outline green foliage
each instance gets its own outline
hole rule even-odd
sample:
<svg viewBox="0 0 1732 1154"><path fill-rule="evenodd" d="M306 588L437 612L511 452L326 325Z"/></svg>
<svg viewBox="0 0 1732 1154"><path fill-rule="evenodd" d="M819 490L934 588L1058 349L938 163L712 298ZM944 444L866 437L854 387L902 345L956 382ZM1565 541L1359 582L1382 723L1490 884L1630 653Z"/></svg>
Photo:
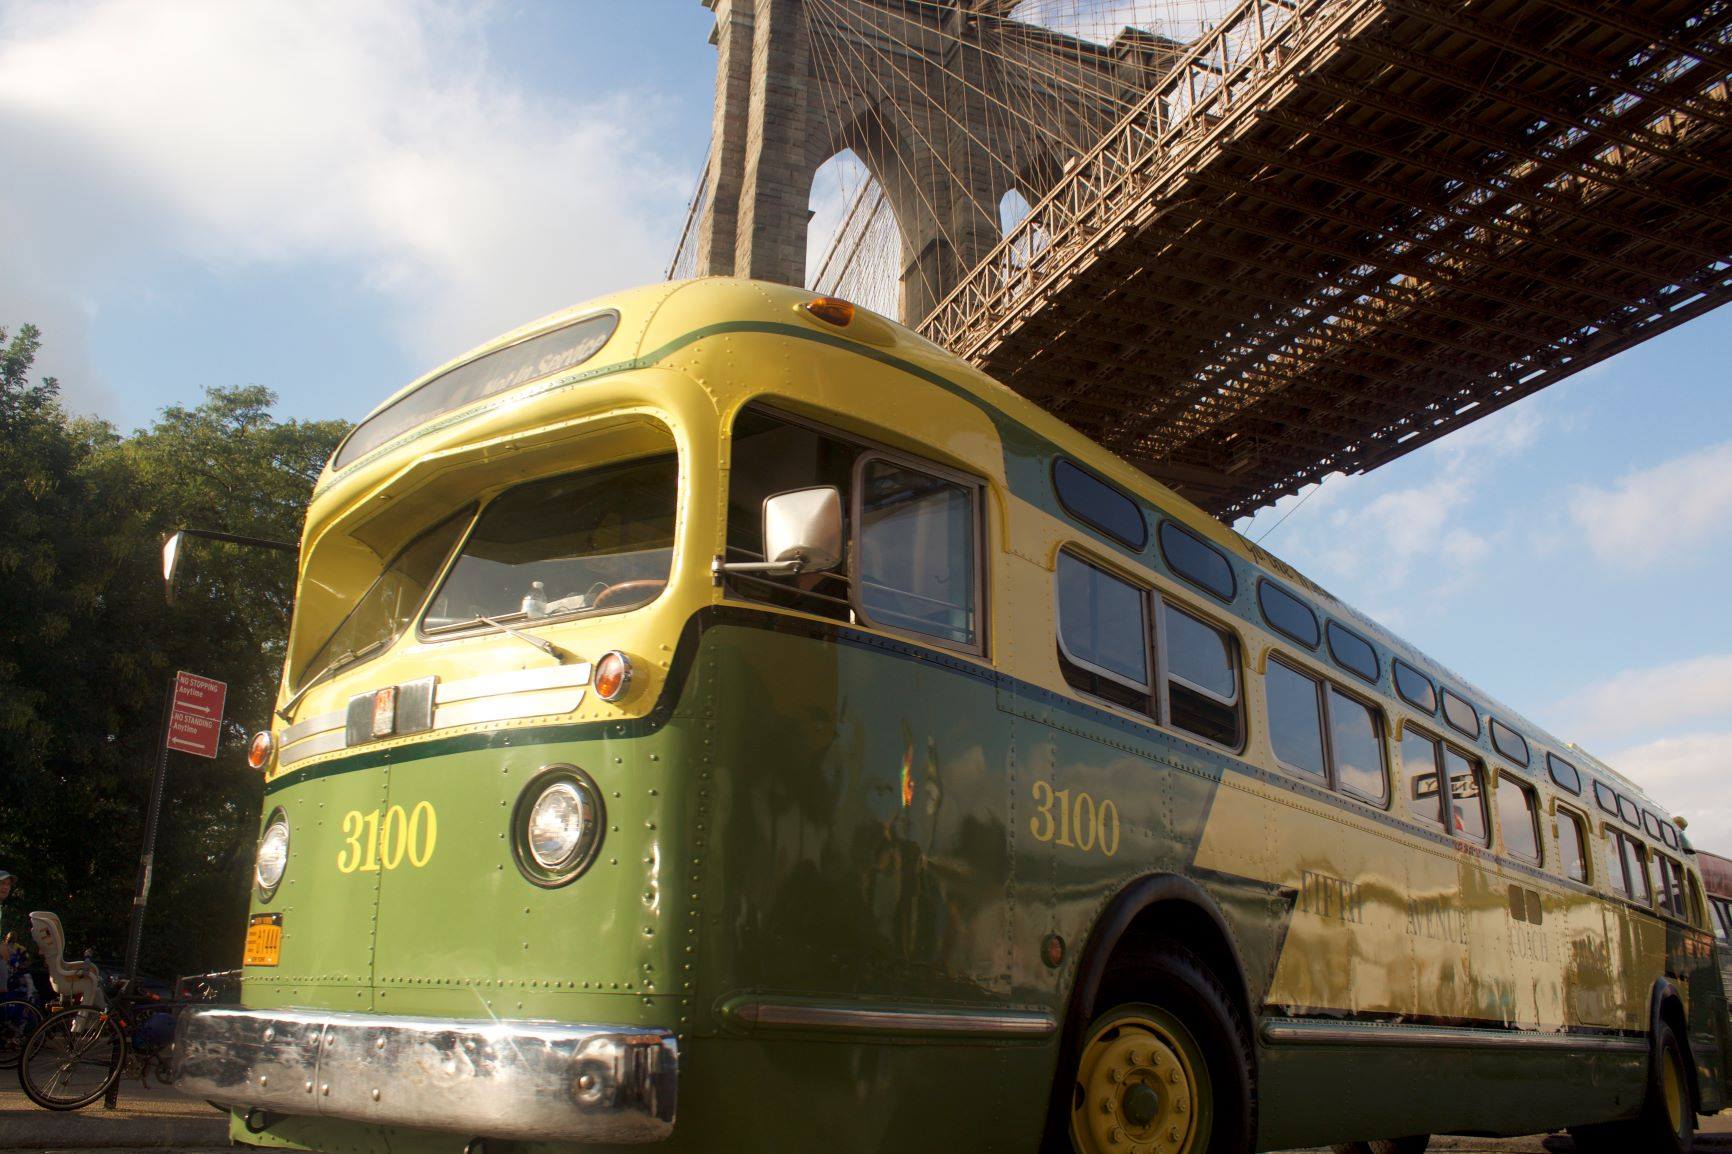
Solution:
<svg viewBox="0 0 1732 1154"><path fill-rule="evenodd" d="M41 336L29 325L10 338L0 329L0 866L19 876L20 887L3 911L6 929L22 929L28 909L59 911L75 952L91 944L103 961L121 961L165 694L177 668L228 682L227 718L217 761L172 753L142 957L142 969L167 976L237 965L262 783L245 762L246 740L268 717L280 672L293 593L293 559L287 554L197 540L186 542L173 606L165 605L160 574L160 541L172 529L191 526L296 542L314 481L347 424L275 420L273 393L258 387L210 389L196 408L170 407L150 428L123 437L105 422L66 416L54 380L28 380Z"/></svg>

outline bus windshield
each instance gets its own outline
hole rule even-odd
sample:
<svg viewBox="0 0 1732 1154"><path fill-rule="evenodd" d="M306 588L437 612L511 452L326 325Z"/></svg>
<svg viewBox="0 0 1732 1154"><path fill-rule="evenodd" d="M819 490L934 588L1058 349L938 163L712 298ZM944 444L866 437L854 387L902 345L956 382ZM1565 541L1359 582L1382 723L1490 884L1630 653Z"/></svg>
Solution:
<svg viewBox="0 0 1732 1154"><path fill-rule="evenodd" d="M677 494L677 457L671 453L528 483L506 492L484 509L429 608L424 625L428 632L461 629L499 620L531 621L629 609L653 600L666 585L671 565Z"/></svg>

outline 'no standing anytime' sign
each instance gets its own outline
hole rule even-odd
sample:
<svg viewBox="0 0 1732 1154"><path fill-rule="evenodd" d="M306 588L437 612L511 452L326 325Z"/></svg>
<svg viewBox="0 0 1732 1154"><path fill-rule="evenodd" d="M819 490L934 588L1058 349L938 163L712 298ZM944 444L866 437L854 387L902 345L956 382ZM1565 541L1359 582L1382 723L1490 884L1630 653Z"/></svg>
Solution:
<svg viewBox="0 0 1732 1154"><path fill-rule="evenodd" d="M208 758L216 758L226 694L226 683L182 671L177 673L167 737L167 748Z"/></svg>

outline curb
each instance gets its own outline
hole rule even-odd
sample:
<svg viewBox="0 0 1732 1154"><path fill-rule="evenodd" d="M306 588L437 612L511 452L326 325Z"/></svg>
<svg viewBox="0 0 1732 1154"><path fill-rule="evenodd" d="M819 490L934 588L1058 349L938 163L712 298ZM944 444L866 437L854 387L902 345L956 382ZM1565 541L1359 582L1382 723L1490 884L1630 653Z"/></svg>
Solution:
<svg viewBox="0 0 1732 1154"><path fill-rule="evenodd" d="M9 1112L0 1116L0 1149L62 1149L168 1147L219 1147L228 1145L228 1117L214 1114L211 1118L130 1116L125 1118L43 1114L39 1116Z"/></svg>

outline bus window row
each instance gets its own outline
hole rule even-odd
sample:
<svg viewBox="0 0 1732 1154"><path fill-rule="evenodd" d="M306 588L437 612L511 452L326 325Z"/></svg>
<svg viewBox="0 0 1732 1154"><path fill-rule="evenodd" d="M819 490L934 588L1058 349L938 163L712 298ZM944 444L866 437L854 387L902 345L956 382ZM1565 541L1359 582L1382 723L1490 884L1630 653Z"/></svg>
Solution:
<svg viewBox="0 0 1732 1154"><path fill-rule="evenodd" d="M1245 732L1237 635L1149 586L1066 549L1058 554L1056 582L1058 656L1066 682L1084 694L1145 714L1162 725L1231 749L1239 749ZM1497 849L1509 858L1582 884L1595 884L1588 815L1557 803L1548 840L1540 791L1513 767L1489 772L1484 758L1410 721L1399 732L1399 779L1406 783L1406 816L1465 842L1491 847L1495 825ZM1262 674L1268 738L1277 766L1289 775L1385 810L1391 797L1386 715L1380 705L1296 659L1272 651ZM1672 916L1699 922L1687 901L1684 869L1679 863L1608 824L1603 889ZM1522 736L1493 718L1490 738L1508 762L1531 766L1532 751ZM1309 632L1304 618L1277 608L1282 633L1324 641L1328 627ZM1265 583L1259 592L1266 606L1282 606L1280 586ZM1575 769L1549 753L1553 781ZM1452 695L1425 682L1446 710ZM1411 681L1403 698L1420 695ZM1614 802L1609 811L1623 821Z"/></svg>

